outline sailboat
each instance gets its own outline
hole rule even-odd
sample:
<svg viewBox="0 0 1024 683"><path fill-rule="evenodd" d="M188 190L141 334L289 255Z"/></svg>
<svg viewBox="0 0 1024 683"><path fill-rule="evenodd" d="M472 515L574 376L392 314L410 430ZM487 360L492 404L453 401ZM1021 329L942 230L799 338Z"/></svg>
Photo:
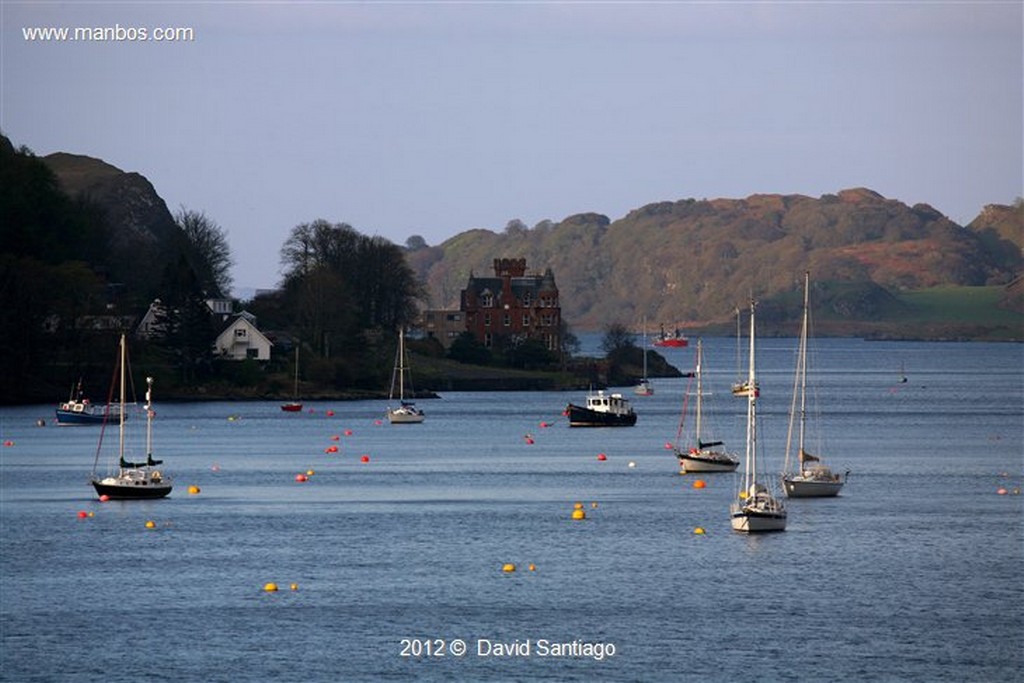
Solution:
<svg viewBox="0 0 1024 683"><path fill-rule="evenodd" d="M744 532L784 531L786 526L787 514L783 502L772 494L768 487L760 482L758 476L757 453L756 392L748 392L746 396L748 401L745 460L742 478L742 487L738 493L738 500L730 505L731 525L734 530ZM755 363L755 304L751 301L750 312L750 339L747 383L751 386L756 386Z"/></svg>
<svg viewBox="0 0 1024 683"><path fill-rule="evenodd" d="M299 344L296 342L295 351L293 396L292 401L281 404L281 410L287 412L302 412L303 404L298 397L299 365Z"/></svg>
<svg viewBox="0 0 1024 683"><path fill-rule="evenodd" d="M105 496L111 499L148 499L166 497L172 491L172 480L156 468L164 462L154 459L152 453L152 421L155 414L152 405L152 393L153 377L147 377L146 404L146 462L130 462L125 459L126 443L125 418L126 412L126 380L127 352L125 335L120 338L119 358L119 378L120 398L118 463L117 472L100 479L96 473L96 468L102 447L104 428L101 434L92 473L91 482L99 496Z"/></svg>
<svg viewBox="0 0 1024 683"><path fill-rule="evenodd" d="M759 386L742 379L738 379L731 387L732 395L740 397L745 397L753 394L755 398L759 396ZM737 375L739 376L741 372L741 323L740 310L738 306L735 310L737 323L736 342L736 361Z"/></svg>
<svg viewBox="0 0 1024 683"><path fill-rule="evenodd" d="M679 448L679 439L684 424L681 418L674 451L679 461L681 473L700 472L731 472L736 470L739 465L739 458L727 452L722 441L703 441L704 420L703 413L702 352L702 340L698 338L696 346L696 356L694 377L696 378L696 407L695 412L694 445L685 451ZM684 403L683 417L686 412Z"/></svg>
<svg viewBox="0 0 1024 683"><path fill-rule="evenodd" d="M399 333L399 343L393 373L389 400L389 404L394 398L395 388L397 382L399 406L395 409L389 405L386 412L387 418L391 424L415 424L422 423L425 418L424 412L416 407L414 401L407 401L404 396L405 388L405 377L408 371L406 364L404 334L404 328ZM411 387L411 374L410 376L410 389Z"/></svg>
<svg viewBox="0 0 1024 683"><path fill-rule="evenodd" d="M643 355L643 373L642 377L634 388L634 394L641 396L650 396L654 394L654 390L652 385L649 380L647 372L647 358L648 354L647 343L647 337L646 320L644 320L643 339L642 351Z"/></svg>
<svg viewBox="0 0 1024 683"><path fill-rule="evenodd" d="M782 476L782 484L787 497L823 497L836 496L844 484L843 479L823 464L820 456L812 455L805 450L807 355L809 317L809 274L805 272L803 316L794 384L794 388L787 439L784 472ZM798 425L797 467L795 471L790 471L793 430L795 421Z"/></svg>

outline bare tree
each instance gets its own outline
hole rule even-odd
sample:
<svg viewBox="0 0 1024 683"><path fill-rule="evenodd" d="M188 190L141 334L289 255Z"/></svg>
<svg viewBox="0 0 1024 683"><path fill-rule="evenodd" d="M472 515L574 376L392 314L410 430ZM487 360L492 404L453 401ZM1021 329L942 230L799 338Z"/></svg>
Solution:
<svg viewBox="0 0 1024 683"><path fill-rule="evenodd" d="M202 212L189 210L182 206L174 217L188 244L188 257L205 293L211 296L226 296L230 294L232 283L230 271L233 262L225 231L217 223Z"/></svg>

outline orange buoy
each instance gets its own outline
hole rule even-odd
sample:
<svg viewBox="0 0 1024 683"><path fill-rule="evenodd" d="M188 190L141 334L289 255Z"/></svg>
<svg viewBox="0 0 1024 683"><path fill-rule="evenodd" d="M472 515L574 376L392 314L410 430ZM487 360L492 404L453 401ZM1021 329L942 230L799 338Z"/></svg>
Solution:
<svg viewBox="0 0 1024 683"><path fill-rule="evenodd" d="M109 495L105 494L99 496L99 501L102 502L108 502L110 499Z"/></svg>
<svg viewBox="0 0 1024 683"><path fill-rule="evenodd" d="M77 516L80 518L84 518L88 517L88 513L86 511L82 510L77 512Z"/></svg>
<svg viewBox="0 0 1024 683"><path fill-rule="evenodd" d="M362 463L369 463L370 461L370 456L363 454L360 459Z"/></svg>
<svg viewBox="0 0 1024 683"><path fill-rule="evenodd" d="M295 476L295 481L298 482L306 482L308 479L307 475L300 473Z"/></svg>
<svg viewBox="0 0 1024 683"><path fill-rule="evenodd" d="M693 483L693 488L698 489L704 489L706 486L706 482L701 479L696 479Z"/></svg>
<svg viewBox="0 0 1024 683"><path fill-rule="evenodd" d="M201 492L199 487L194 485L193 485L188 488L188 493L191 495L196 495L200 493Z"/></svg>

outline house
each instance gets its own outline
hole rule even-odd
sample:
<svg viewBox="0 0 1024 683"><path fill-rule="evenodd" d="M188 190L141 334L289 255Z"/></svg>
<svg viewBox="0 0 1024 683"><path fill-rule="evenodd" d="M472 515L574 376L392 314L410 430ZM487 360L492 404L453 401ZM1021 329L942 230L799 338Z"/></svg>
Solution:
<svg viewBox="0 0 1024 683"><path fill-rule="evenodd" d="M149 306L135 330L135 336L141 339L146 339L163 338L166 334L166 309L159 298L153 301Z"/></svg>
<svg viewBox="0 0 1024 683"><path fill-rule="evenodd" d="M254 359L264 361L270 359L272 343L256 326L256 318L249 313L243 311L232 318L227 326L218 336L214 345L214 353L223 358L234 360Z"/></svg>
<svg viewBox="0 0 1024 683"><path fill-rule="evenodd" d="M514 339L536 339L541 341L549 351L558 351L561 346L560 332L561 326L559 292L551 269L547 268L542 275L527 275L525 258L500 258L493 261L494 277L476 277L471 271L466 288L461 293L460 311L465 315L465 329L486 347L491 348Z"/></svg>
<svg viewBox="0 0 1024 683"><path fill-rule="evenodd" d="M418 326L427 338L438 340L445 349L449 349L454 340L467 331L465 320L465 314L459 310L436 310L430 309L422 312Z"/></svg>

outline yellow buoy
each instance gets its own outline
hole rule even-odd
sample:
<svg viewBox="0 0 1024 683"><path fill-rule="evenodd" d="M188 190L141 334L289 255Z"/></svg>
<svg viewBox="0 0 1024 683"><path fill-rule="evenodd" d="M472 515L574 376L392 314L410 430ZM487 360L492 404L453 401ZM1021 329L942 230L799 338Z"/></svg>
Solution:
<svg viewBox="0 0 1024 683"><path fill-rule="evenodd" d="M598 505L598 503L596 502L592 502L591 505L592 509L597 509Z"/></svg>
<svg viewBox="0 0 1024 683"><path fill-rule="evenodd" d="M291 583L290 586L290 590L293 591L297 591L298 589L298 584L296 583Z"/></svg>
<svg viewBox="0 0 1024 683"><path fill-rule="evenodd" d="M693 533L697 535L705 535L705 530L703 527L699 527L699 526L694 529Z"/></svg>
<svg viewBox="0 0 1024 683"><path fill-rule="evenodd" d="M307 476L313 476L315 473L315 471L311 469L309 470L307 470Z"/></svg>
<svg viewBox="0 0 1024 683"><path fill-rule="evenodd" d="M572 517L573 520L583 520L586 516L584 511L581 507L573 510Z"/></svg>
<svg viewBox="0 0 1024 683"><path fill-rule="evenodd" d="M154 529L156 526L155 522L151 520L149 520L145 522L145 527L148 529Z"/></svg>
<svg viewBox="0 0 1024 683"><path fill-rule="evenodd" d="M515 572L516 568L515 564L511 563L504 563L502 570L503 572L508 573Z"/></svg>
<svg viewBox="0 0 1024 683"><path fill-rule="evenodd" d="M200 488L197 486L193 485L188 488L188 493L192 495L195 495L200 493Z"/></svg>
<svg viewBox="0 0 1024 683"><path fill-rule="evenodd" d="M739 499L744 500L748 497L748 495L746 491L741 491L738 495Z"/></svg>
<svg viewBox="0 0 1024 683"><path fill-rule="evenodd" d="M531 563L528 566L528 570L532 572L536 570L536 568L535 564Z"/></svg>
<svg viewBox="0 0 1024 683"><path fill-rule="evenodd" d="M581 502L577 502L574 504L574 508L577 509L582 509L583 507L583 503Z"/></svg>
<svg viewBox="0 0 1024 683"><path fill-rule="evenodd" d="M266 592L274 592L278 591L278 587L276 583L269 582L264 585L263 590Z"/></svg>

